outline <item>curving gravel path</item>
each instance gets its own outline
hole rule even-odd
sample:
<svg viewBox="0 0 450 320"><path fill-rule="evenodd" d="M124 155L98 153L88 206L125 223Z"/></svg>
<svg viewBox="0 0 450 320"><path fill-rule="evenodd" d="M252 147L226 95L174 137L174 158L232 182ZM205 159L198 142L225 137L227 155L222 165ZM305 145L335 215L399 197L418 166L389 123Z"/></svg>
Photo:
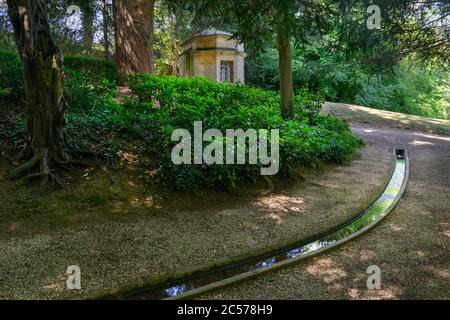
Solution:
<svg viewBox="0 0 450 320"><path fill-rule="evenodd" d="M17 187L3 177L9 166L0 160L0 251L0 299L47 299L74 298L107 293L116 288L127 286L139 286L150 279L157 279L171 273L193 270L288 241L312 235L340 223L361 210L363 206L375 196L387 173L391 162L390 152L376 148L364 148L358 157L349 164L329 166L323 173L304 172L302 180L295 184L266 195L247 199L236 196L229 196L219 204L199 205L190 210L163 208L157 213L152 211L138 219L130 216L113 200L104 201L115 210L107 213L108 207L97 206L92 208L85 205L80 209L71 202L83 187L89 191L89 184L85 182L74 190L69 189L47 196L44 201L25 186ZM81 210L89 210L84 217L80 216L77 224L69 224L55 231L43 231L18 237L7 236L4 229L14 229L15 223L8 223L8 219L22 215L36 222L42 221L40 212L49 211L56 217L75 215ZM82 269L82 290L66 290L66 270L68 265L77 265ZM84 222L93 211L106 214L100 222L89 224ZM107 218L114 214L125 215L121 223ZM27 213L26 208L34 208L33 213Z"/></svg>
<svg viewBox="0 0 450 320"><path fill-rule="evenodd" d="M359 157L350 164L330 167L323 174L305 173L299 184L243 203L239 197L229 197L225 204L201 206L188 210L165 208L132 222L122 223L105 219L104 223L82 224L76 228L67 227L56 232L45 231L20 237L3 237L5 229L0 232L0 299L45 299L72 298L97 293L106 293L114 288L138 283L176 271L187 271L231 257L291 239L309 235L339 222L358 211L363 202L373 197L380 185L389 166L392 147L408 147L411 161L410 181L403 199L389 217L371 232L337 250L292 268L203 297L208 298L284 298L288 299L311 298L449 298L450 287L450 215L450 136L440 136L370 124L353 124L354 131L365 139L366 145ZM52 205L41 208L39 198L26 188L13 185L2 177L9 168L5 161L0 162L0 223L9 230L15 227L15 223L7 224L9 218L27 214L26 209L35 209L29 218L39 222L41 210L50 210L58 216L74 214L77 207L71 207L72 189L67 199L57 194L49 196L45 201ZM65 287L67 265L78 264L82 270L82 291L67 291ZM382 274L382 290L366 291L366 268L374 263L381 267ZM53 199L66 206L62 208L54 207ZM79 188L88 188L90 184L84 183ZM402 115L404 121L411 121L407 116ZM97 206L95 210L108 207Z"/></svg>
<svg viewBox="0 0 450 320"><path fill-rule="evenodd" d="M410 158L410 178L405 194L393 212L378 226L367 234L333 251L301 263L293 267L201 297L205 299L450 299L450 137L430 134L402 129L396 129L378 125L353 123L352 130L363 138L368 148L379 148L390 149L395 146L408 148ZM366 284L367 278L366 269L371 265L378 265L381 270L381 288L377 290L368 290Z"/></svg>

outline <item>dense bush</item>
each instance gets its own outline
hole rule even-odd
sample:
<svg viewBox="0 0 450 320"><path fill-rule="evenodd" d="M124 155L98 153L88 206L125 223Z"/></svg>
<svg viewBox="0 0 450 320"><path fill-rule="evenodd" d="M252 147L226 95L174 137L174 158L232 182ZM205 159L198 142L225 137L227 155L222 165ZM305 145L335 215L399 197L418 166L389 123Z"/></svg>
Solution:
<svg viewBox="0 0 450 320"><path fill-rule="evenodd" d="M74 74L75 76L66 80L65 85L65 93L68 106L66 110L69 151L75 153L81 151L91 151L96 153L104 160L111 164L115 164L117 160L117 153L121 147L114 141L114 137L127 137L127 133L130 129L130 125L124 121L124 113L118 114L115 101L116 87L112 84L105 80L101 84L96 84L90 81L82 71ZM23 138L26 133L26 117L25 113L20 113L16 119L15 126L11 132L9 137L14 144L18 147L23 143Z"/></svg>
<svg viewBox="0 0 450 320"><path fill-rule="evenodd" d="M86 72L82 70L81 71L66 69L66 73L64 85L65 89L65 97L69 110L81 110L85 111L96 107L97 106L102 106L104 102L103 99L104 94L108 93L116 89L116 84L105 79L101 80L92 80Z"/></svg>
<svg viewBox="0 0 450 320"><path fill-rule="evenodd" d="M355 97L355 103L371 107L435 118L450 119L450 75L438 72L434 72L411 64L405 63L395 68L394 72L395 76L385 76L377 75L366 78L362 83L361 88Z"/></svg>
<svg viewBox="0 0 450 320"><path fill-rule="evenodd" d="M294 51L293 64L292 63L294 88L298 90L302 88L307 88L309 92L316 92L323 96L327 101L334 101L351 102L360 87L360 81L363 71L354 65L342 62L336 59L337 54L333 54L312 49L308 50L303 49ZM254 86L258 86L263 88L278 89L279 85L278 56L277 49L270 49L257 56L250 55L246 60L246 71L247 83Z"/></svg>
<svg viewBox="0 0 450 320"><path fill-rule="evenodd" d="M23 93L23 80L21 64L19 58L16 53L5 51L0 50L0 90L5 96L8 95L15 97L20 97ZM0 97L2 95L0 92Z"/></svg>
<svg viewBox="0 0 450 320"><path fill-rule="evenodd" d="M116 83L118 76L116 65L111 61L104 59L80 57L74 57L68 56L64 58L66 87L65 88L66 98L75 105L82 103L77 99L85 100L86 86L93 86L106 81L110 83ZM19 97L23 96L23 79L20 59L15 52L5 51L0 50L0 92L4 91L4 93L15 97Z"/></svg>
<svg viewBox="0 0 450 320"><path fill-rule="evenodd" d="M124 113L119 114L115 113L116 107L115 99L117 71L115 66L110 61L91 58L67 57L65 61L65 97L67 105L68 130L70 139L70 147L72 151L91 150L98 152L108 163L116 160L119 148L112 138L118 135L126 136L130 131L130 125L126 122ZM5 96L19 99L23 97L23 80L20 60L17 54L9 51L0 51L0 97ZM21 144L26 129L24 116L21 116L11 137L12 141Z"/></svg>
<svg viewBox="0 0 450 320"><path fill-rule="evenodd" d="M319 96L310 94L307 89L298 90L295 103L297 118L286 122L280 117L279 104L280 98L276 92L240 85L220 84L201 78L188 79L175 77L159 77L147 75L136 75L129 80L133 95L120 106L115 99L115 83L109 76L93 77L88 60L82 60L86 67L77 67L72 59L69 68L66 64L65 94L68 105L67 112L70 151L93 150L102 155L103 159L111 163L116 163L118 152L137 142L141 158L151 159L156 163L158 180L182 190L195 191L218 187L230 190L256 181L260 175L261 164L253 165L174 165L170 159L171 151L176 142L172 142L170 138L175 128L183 128L193 132L193 121L202 121L203 129L216 128L223 132L227 129L280 129L280 171L278 177L290 176L297 166L319 166L325 162L338 162L351 159L360 142L351 133L347 125L335 119L317 115L321 105ZM20 92L21 76L18 55L1 52L5 62L0 69L8 82L1 82ZM15 135L17 142L23 136L26 122L22 121L18 126ZM13 83L11 75L19 75Z"/></svg>
<svg viewBox="0 0 450 320"><path fill-rule="evenodd" d="M107 80L110 82L116 82L118 79L118 72L116 64L112 61L107 59L103 59L91 57L73 56L65 56L64 61L64 65L67 70L83 71L91 81L98 82L103 80Z"/></svg>
<svg viewBox="0 0 450 320"><path fill-rule="evenodd" d="M318 116L322 108L324 101L323 96L317 93L311 93L307 88L303 88L296 91L294 96L295 104L295 114L305 119L311 124L315 124L315 122L318 118Z"/></svg>
<svg viewBox="0 0 450 320"><path fill-rule="evenodd" d="M273 92L241 85L220 84L201 78L188 79L173 77L158 77L147 75L136 75L130 81L130 86L136 97L128 102L128 110L135 110L140 115L145 114L149 122L159 123L159 131L164 143L158 146L157 153L162 154L158 174L159 180L178 188L192 191L220 186L231 190L243 184L252 183L260 176L261 164L253 165L174 165L170 158L171 151L176 142L172 142L170 138L173 131L178 128L186 129L192 133L194 121L203 121L203 130L214 127L224 133L226 129L280 129L280 171L278 176L283 177L291 175L297 166L317 166L326 161L338 162L351 159L360 142L352 134L347 125L333 118L317 115L317 108L306 95L305 91L296 101L296 109L300 111L302 103L309 106L309 110L299 114L294 120L286 121L281 118L279 110L279 95ZM225 137L222 143L227 142Z"/></svg>

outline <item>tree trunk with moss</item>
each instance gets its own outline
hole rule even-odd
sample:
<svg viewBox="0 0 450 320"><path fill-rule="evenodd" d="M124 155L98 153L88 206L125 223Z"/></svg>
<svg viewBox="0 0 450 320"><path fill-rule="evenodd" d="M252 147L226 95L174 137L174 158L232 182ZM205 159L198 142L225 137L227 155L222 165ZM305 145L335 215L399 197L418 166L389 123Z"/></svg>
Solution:
<svg viewBox="0 0 450 320"><path fill-rule="evenodd" d="M135 73L153 73L154 68L153 47L153 33L154 11L155 0L137 0L133 1L123 0L113 0L113 10L115 30L116 56L119 71L120 81L123 85L126 76Z"/></svg>
<svg viewBox="0 0 450 320"><path fill-rule="evenodd" d="M65 119L65 106L63 96L63 84L62 53L51 37L46 10L46 6L43 0L7 0L10 19L13 26L17 48L22 62L27 114L27 132L23 148L17 159L25 162L11 172L10 177L14 179L26 176L26 179L41 179L42 185L46 186L50 183L59 183L54 174L52 169L55 164L68 162L64 149L66 140ZM32 172L37 168L36 173Z"/></svg>

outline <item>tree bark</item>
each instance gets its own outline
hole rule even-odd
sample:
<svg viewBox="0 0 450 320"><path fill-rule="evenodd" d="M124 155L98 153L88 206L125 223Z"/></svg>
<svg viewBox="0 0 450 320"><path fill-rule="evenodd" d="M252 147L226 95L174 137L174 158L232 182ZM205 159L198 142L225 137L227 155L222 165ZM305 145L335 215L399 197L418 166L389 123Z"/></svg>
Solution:
<svg viewBox="0 0 450 320"><path fill-rule="evenodd" d="M82 11L83 13L83 21L82 19L83 27L83 46L86 53L90 53L92 50L93 43L94 37L94 22L95 8L94 8L92 3L87 2L83 7L84 7Z"/></svg>
<svg viewBox="0 0 450 320"><path fill-rule="evenodd" d="M278 41L279 63L280 88L281 106L281 113L284 119L290 119L294 117L294 96L293 89L292 68L291 45L290 39L286 37L282 34L278 33Z"/></svg>
<svg viewBox="0 0 450 320"><path fill-rule="evenodd" d="M22 63L27 112L27 132L23 148L18 158L26 161L10 173L11 178L21 178L38 166L39 172L27 176L28 179L41 178L42 185L46 186L50 181L58 182L50 167L55 163L68 161L64 150L66 139L65 120L65 105L63 97L63 74L62 53L52 39L48 22L45 4L43 0L7 0L9 16L14 29L16 44Z"/></svg>
<svg viewBox="0 0 450 320"><path fill-rule="evenodd" d="M289 23L289 10L286 2L283 2L278 5L277 16L277 42L279 58L280 95L281 99L281 113L284 119L290 119L294 117L294 94L293 89L292 66L292 60L291 35Z"/></svg>
<svg viewBox="0 0 450 320"><path fill-rule="evenodd" d="M124 0L113 0L113 9L115 29L116 56L121 84L123 84L126 76L135 73L153 73L154 69L153 46L153 36L154 8L155 0L136 0L132 1Z"/></svg>
<svg viewBox="0 0 450 320"><path fill-rule="evenodd" d="M107 0L102 0L102 5L103 25L103 37L104 53L104 57L108 58L109 56L110 58L110 50L109 29L109 18L108 5Z"/></svg>

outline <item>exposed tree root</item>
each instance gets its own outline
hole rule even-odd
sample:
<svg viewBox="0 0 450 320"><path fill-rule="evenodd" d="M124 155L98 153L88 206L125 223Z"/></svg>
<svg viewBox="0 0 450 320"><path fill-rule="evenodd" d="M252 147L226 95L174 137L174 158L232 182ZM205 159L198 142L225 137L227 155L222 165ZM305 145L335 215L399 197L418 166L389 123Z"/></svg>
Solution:
<svg viewBox="0 0 450 320"><path fill-rule="evenodd" d="M32 180L41 178L41 185L44 187L50 187L50 189L54 189L56 183L60 188L63 188L63 185L57 177L50 171L47 172L41 172L29 175L25 177L24 178L26 182L31 182Z"/></svg>
<svg viewBox="0 0 450 320"><path fill-rule="evenodd" d="M8 1L9 13L16 38L17 48L21 58L27 114L27 133L24 140L24 145L18 157L18 162L26 161L10 172L9 178L18 179L24 177L27 181L40 179L43 187L58 185L63 186L52 172L57 163L56 159L66 159L64 150L67 144L65 109L63 63L63 57L60 49L53 40L47 14L45 1L37 0L35 1Z"/></svg>
<svg viewBox="0 0 450 320"><path fill-rule="evenodd" d="M20 162L25 160L26 159L30 159L33 153L31 147L27 143L23 145L21 150L13 163L17 166Z"/></svg>
<svg viewBox="0 0 450 320"><path fill-rule="evenodd" d="M30 171L35 168L41 159L41 156L36 154L35 156L10 172L9 178L13 179L17 179L22 177L25 175Z"/></svg>
<svg viewBox="0 0 450 320"><path fill-rule="evenodd" d="M37 179L41 179L41 186L44 188L54 189L55 185L56 185L63 189L63 185L53 172L55 171L51 167L58 165L74 173L77 173L71 167L71 165L92 166L93 164L84 161L67 159L66 155L54 156L49 156L47 149L37 153L30 159L11 171L9 178L13 180L23 178L27 183ZM31 173L35 168L39 168L39 171L35 173Z"/></svg>

